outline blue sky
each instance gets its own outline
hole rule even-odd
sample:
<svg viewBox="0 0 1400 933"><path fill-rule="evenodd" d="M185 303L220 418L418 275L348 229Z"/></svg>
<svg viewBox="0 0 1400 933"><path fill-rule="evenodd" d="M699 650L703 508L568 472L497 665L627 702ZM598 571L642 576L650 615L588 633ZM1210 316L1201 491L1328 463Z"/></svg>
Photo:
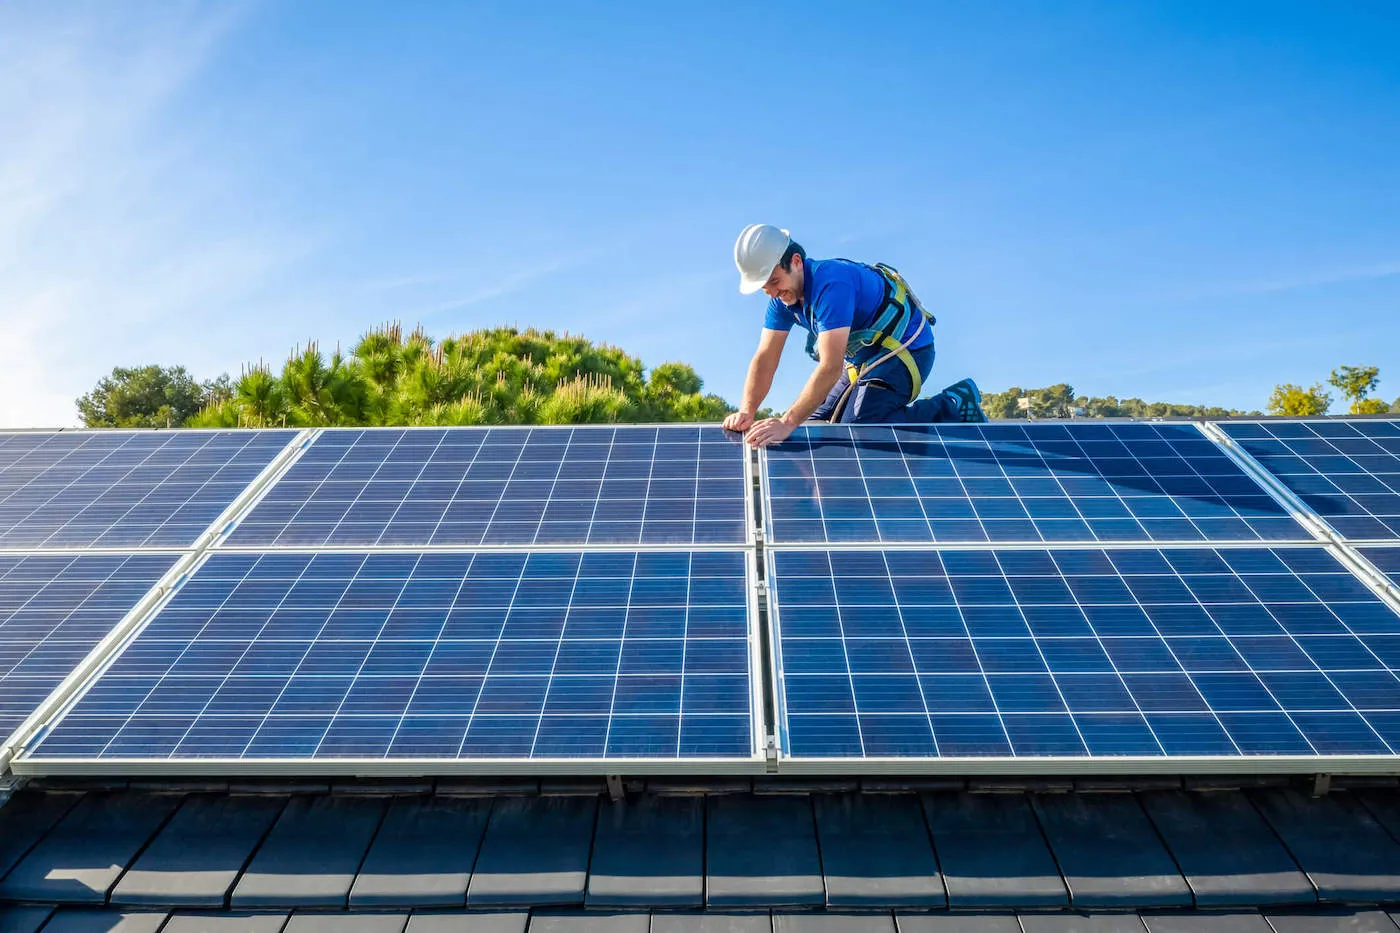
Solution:
<svg viewBox="0 0 1400 933"><path fill-rule="evenodd" d="M1384 398L1400 396L1400 9L1392 3L808 3L803 5L603 3L51 3L17 0L0 11L0 426L74 424L73 399L115 365L183 363L205 378L263 357L278 364L294 344L315 337L328 349L387 319L421 322L435 335L507 322L573 331L624 347L650 365L679 358L696 366L709 389L735 401L762 316L762 298L739 296L731 242L747 222L788 226L813 255L886 261L900 268L939 318L937 385L972 374L986 390L1069 381L1081 392L1259 408L1276 382L1319 382L1338 364L1379 364ZM809 371L793 339L770 401L785 408Z"/></svg>

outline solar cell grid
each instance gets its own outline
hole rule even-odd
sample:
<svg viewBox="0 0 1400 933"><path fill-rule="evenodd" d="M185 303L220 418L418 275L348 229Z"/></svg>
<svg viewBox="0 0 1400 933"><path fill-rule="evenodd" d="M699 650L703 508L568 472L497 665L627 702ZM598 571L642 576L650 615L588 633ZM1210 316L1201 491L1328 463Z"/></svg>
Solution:
<svg viewBox="0 0 1400 933"><path fill-rule="evenodd" d="M213 555L110 665L36 748L36 758L249 759L405 758L480 759L750 758L754 755L748 556L742 552L630 551L489 553L221 553Z"/></svg>
<svg viewBox="0 0 1400 933"><path fill-rule="evenodd" d="M327 430L231 534L230 545L379 545L742 544L747 540L745 450L735 437L716 427L682 425L653 427L501 428L388 431Z"/></svg>
<svg viewBox="0 0 1400 933"><path fill-rule="evenodd" d="M1163 542L1310 540L1306 531L1218 447L1191 424L1070 424L1010 425L808 426L784 443L763 452L771 540L775 543Z"/></svg>
<svg viewBox="0 0 1400 933"><path fill-rule="evenodd" d="M1359 549L1360 553L1389 578L1396 586L1400 588L1400 548L1371 547Z"/></svg>
<svg viewBox="0 0 1400 933"><path fill-rule="evenodd" d="M1400 743L1400 617L1321 547L1261 548L771 551L771 574L785 750L797 759L1020 757L1190 757L1391 755Z"/></svg>
<svg viewBox="0 0 1400 933"><path fill-rule="evenodd" d="M114 627L172 565L175 558L163 555L50 555L0 557L0 740L11 734Z"/></svg>
<svg viewBox="0 0 1400 933"><path fill-rule="evenodd" d="M1227 422L1218 426L1343 537L1356 540L1389 540L1400 538L1400 420L1366 420L1337 421Z"/></svg>
<svg viewBox="0 0 1400 933"><path fill-rule="evenodd" d="M290 431L167 432L96 431L0 434L0 547L16 549L59 547L174 547L191 545L277 455L295 434Z"/></svg>

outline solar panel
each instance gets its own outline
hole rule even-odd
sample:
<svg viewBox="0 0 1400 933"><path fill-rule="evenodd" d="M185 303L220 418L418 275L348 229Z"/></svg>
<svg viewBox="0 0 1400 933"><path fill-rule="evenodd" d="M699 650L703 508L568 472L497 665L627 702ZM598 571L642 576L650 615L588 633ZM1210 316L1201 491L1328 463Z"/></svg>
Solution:
<svg viewBox="0 0 1400 933"><path fill-rule="evenodd" d="M1219 427L1343 537L1359 540L1391 540L1400 538L1400 420L1346 420L1218 423Z"/></svg>
<svg viewBox="0 0 1400 933"><path fill-rule="evenodd" d="M174 563L175 557L167 555L31 555L0 557L0 741L11 734L114 627Z"/></svg>
<svg viewBox="0 0 1400 933"><path fill-rule="evenodd" d="M191 545L293 438L294 431L182 431L170 432L105 430L86 432L18 433L0 434L0 547L16 549L95 546L119 548Z"/></svg>
<svg viewBox="0 0 1400 933"><path fill-rule="evenodd" d="M40 740L31 759L243 760L336 759L424 759L479 761L568 759L579 768L620 759L743 762L756 755L750 556L742 551L470 552L466 553L216 553L202 565Z"/></svg>
<svg viewBox="0 0 1400 933"><path fill-rule="evenodd" d="M763 462L770 541L776 543L1159 542L1311 540L1311 536L1270 496L1192 424L1060 423L1013 425L806 426L781 445L765 449Z"/></svg>
<svg viewBox="0 0 1400 933"><path fill-rule="evenodd" d="M1396 586L1400 588L1400 548L1371 547L1358 549L1360 553L1387 576Z"/></svg>
<svg viewBox="0 0 1400 933"><path fill-rule="evenodd" d="M431 545L702 544L743 543L748 539L746 453L737 436L712 426L679 425L654 427L568 427L381 430L326 430L231 534L231 545Z"/></svg>
<svg viewBox="0 0 1400 933"><path fill-rule="evenodd" d="M770 572L783 749L797 761L901 759L911 768L947 759L1063 758L1085 760L1128 756L1164 759L1252 759L1255 768L1270 756L1389 756L1400 746L1400 617L1321 546L1290 547L938 550L770 550Z"/></svg>

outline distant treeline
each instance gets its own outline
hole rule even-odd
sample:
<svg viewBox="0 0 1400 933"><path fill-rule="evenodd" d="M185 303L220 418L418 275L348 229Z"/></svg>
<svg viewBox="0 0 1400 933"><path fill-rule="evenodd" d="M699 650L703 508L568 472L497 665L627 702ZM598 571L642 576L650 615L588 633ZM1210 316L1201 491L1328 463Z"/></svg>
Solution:
<svg viewBox="0 0 1400 933"><path fill-rule="evenodd" d="M641 361L616 348L567 334L505 327L482 330L435 340L419 329L406 333L394 323L369 332L344 355L337 349L327 357L314 342L293 351L279 371L261 363L247 366L236 380L226 376L198 383L183 366L117 368L76 403L86 426L214 427L547 424L626 422L720 421L731 408L723 398L702 392L703 382L688 364L667 361L646 371Z"/></svg>
<svg viewBox="0 0 1400 933"><path fill-rule="evenodd" d="M260 362L245 366L240 376L198 381L182 366L116 367L76 403L88 427L208 427L559 424L626 422L718 421L732 408L723 397L702 392L703 382L689 364L664 362L647 370L640 360L619 349L565 333L499 326L435 340L419 328L410 332L390 323L365 334L347 353L324 354L314 341L294 350L278 370ZM1012 388L983 394L984 409L993 419L1093 417L1137 418L1254 416L1261 413L1216 407L1077 395L1067 382L1036 389ZM1349 401L1350 413L1400 412L1400 398L1393 404L1372 397L1379 382L1378 368L1342 366L1326 380ZM1320 383L1307 388L1289 383L1278 385L1264 407L1271 414L1303 416L1327 413L1333 397Z"/></svg>
<svg viewBox="0 0 1400 933"><path fill-rule="evenodd" d="M1140 398L1092 397L1076 395L1072 386L1063 383L1033 390L1013 387L1003 392L989 392L983 394L983 405L988 417L996 419L1093 417L1106 418L1205 417L1221 417L1261 413L1217 407L1146 401Z"/></svg>
<svg viewBox="0 0 1400 933"><path fill-rule="evenodd" d="M983 404L989 418L1054 418L1087 417L1139 418L1257 416L1264 413L1258 410L1240 410L1209 406L1144 401L1139 398L1094 397L1076 395L1071 384L1062 383L1030 390L1014 386L1003 392L984 393ZM1342 366L1332 371L1327 381L1348 403L1347 414L1400 413L1400 397L1389 403L1372 396L1379 383L1379 369L1374 366ZM1291 383L1276 385L1265 405L1268 414L1283 416L1314 416L1328 413L1334 397L1320 382L1307 388Z"/></svg>

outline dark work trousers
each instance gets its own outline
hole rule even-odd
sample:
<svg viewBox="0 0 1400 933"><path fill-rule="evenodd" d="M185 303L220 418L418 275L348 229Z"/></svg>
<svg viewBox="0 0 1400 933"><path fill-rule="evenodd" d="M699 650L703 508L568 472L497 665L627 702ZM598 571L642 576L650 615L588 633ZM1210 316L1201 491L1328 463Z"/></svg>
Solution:
<svg viewBox="0 0 1400 933"><path fill-rule="evenodd" d="M923 423L960 421L957 398L944 393L910 402L912 383L908 367L897 355L876 367L870 372L860 377L855 387L847 397L838 419L839 423ZM844 369L840 379L826 399L808 420L815 421L829 421L834 410L850 383L848 371ZM935 353L931 345L911 353L920 370L922 379L926 380L931 372Z"/></svg>

